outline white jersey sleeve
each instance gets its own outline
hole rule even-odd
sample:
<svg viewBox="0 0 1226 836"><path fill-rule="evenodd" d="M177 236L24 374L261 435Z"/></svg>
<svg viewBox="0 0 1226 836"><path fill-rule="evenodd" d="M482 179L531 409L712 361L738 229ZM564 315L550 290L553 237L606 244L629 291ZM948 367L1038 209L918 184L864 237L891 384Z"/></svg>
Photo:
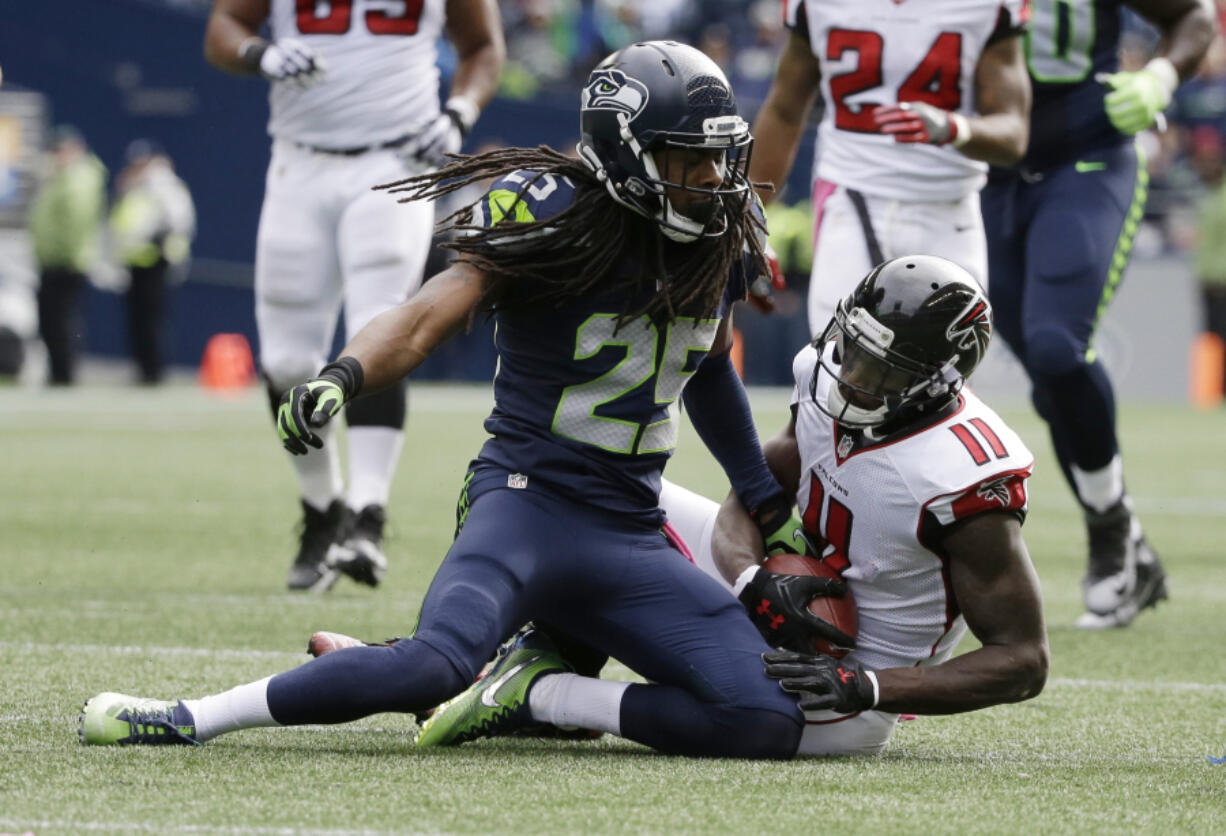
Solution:
<svg viewBox="0 0 1226 836"><path fill-rule="evenodd" d="M337 150L378 145L413 133L437 116L440 109L436 43L442 35L445 21L445 0L333 0L329 3L304 3L293 0L272 0L269 21L273 39L297 38L322 57L328 69L323 82L305 89L286 82L271 83L269 133L274 137L317 148Z"/></svg>
<svg viewBox="0 0 1226 836"><path fill-rule="evenodd" d="M970 117L976 113L975 76L980 56L998 30L1003 15L1023 21L1027 10L1026 0L934 0L920 4L895 0L784 0L784 21L795 33L806 36L820 67L824 111L817 134L817 177L872 196L911 201L953 201L979 190L986 181L987 164L966 157L952 147L899 142L878 132L872 114L877 107L917 100Z"/></svg>

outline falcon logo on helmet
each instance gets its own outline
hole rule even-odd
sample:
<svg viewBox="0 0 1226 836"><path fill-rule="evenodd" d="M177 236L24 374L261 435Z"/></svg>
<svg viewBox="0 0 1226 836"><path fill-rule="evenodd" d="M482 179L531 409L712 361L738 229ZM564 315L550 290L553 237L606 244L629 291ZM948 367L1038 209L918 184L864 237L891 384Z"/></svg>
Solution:
<svg viewBox="0 0 1226 836"><path fill-rule="evenodd" d="M594 70L582 94L581 110L610 110L626 114L628 120L632 121L641 113L648 103L649 93L648 88L636 79L627 76L621 71L616 69Z"/></svg>
<svg viewBox="0 0 1226 836"><path fill-rule="evenodd" d="M991 331L990 309L987 302L981 298L972 298L956 319L951 324L946 332L946 338L962 352L975 350L977 358L981 358L987 347Z"/></svg>

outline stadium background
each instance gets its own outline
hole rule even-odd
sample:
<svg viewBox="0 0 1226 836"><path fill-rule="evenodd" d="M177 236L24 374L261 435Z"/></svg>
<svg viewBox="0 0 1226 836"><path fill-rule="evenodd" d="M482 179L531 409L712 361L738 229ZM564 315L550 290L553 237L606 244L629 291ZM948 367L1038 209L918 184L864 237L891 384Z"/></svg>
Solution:
<svg viewBox="0 0 1226 836"><path fill-rule="evenodd" d="M207 0L61 0L55 3L22 3L6 9L0 39L4 85L0 92L0 119L26 112L37 127L22 132L20 149L0 150L0 181L11 185L0 191L0 320L29 338L34 335L31 289L35 280L21 211L36 176L39 149L51 124L76 124L114 176L129 141L146 136L162 143L192 191L200 218L191 273L171 299L171 364L189 368L199 363L206 340L216 332L239 332L256 344L251 288L254 239L270 143L265 133L267 85L258 80L229 77L206 65L201 49ZM727 69L746 114L754 115L768 87L783 32L773 0L704 0L697 2L622 0L516 0L502 3L509 58L500 96L486 109L465 149L471 151L486 143L572 147L577 138L575 111L576 82L601 55L635 39L671 34L702 47ZM1125 399L1177 401L1188 397L1189 350L1199 325L1198 298L1187 255L1197 193L1195 177L1183 162L1186 132L1177 127L1162 136L1148 135L1154 178L1148 213L1125 284L1100 333L1101 350ZM802 300L807 274L805 223L790 223L797 236L778 244L792 273L791 288L780 297L779 313L769 320L746 308L737 318L745 343L745 375L749 384L787 385L792 353L807 337ZM487 380L494 366L487 323L439 352L418 374L423 379ZM94 287L86 301L86 352L93 357L123 357L127 352L124 311L119 294ZM1180 92L1176 123L1226 127L1226 78L1211 71ZM998 397L1024 397L1023 375L999 345L977 379L978 388ZM783 195L804 216L813 147L809 131ZM1142 63L1152 37L1142 22L1130 19L1124 62ZM444 42L439 62L446 76L454 58ZM1163 340L1152 340L1154 321L1162 323Z"/></svg>

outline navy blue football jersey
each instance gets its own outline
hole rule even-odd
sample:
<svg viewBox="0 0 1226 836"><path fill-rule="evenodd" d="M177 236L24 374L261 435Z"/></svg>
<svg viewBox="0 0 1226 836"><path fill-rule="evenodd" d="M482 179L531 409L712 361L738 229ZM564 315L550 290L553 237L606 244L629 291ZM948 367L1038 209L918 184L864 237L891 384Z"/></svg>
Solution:
<svg viewBox="0 0 1226 836"><path fill-rule="evenodd" d="M1112 126L1103 107L1108 88L1095 80L1096 74L1117 72L1118 50L1122 24L1122 0L1061 0L1032 4L1029 30L1025 36L1025 52L1033 87L1033 99L1028 150L1022 168L1037 169L1068 162L1087 152L1132 141Z"/></svg>
<svg viewBox="0 0 1226 836"><path fill-rule="evenodd" d="M494 382L495 406L484 426L493 437L483 447L479 458L524 477L519 486L538 483L604 509L639 516L646 524L657 524L663 518L657 507L661 473L677 442L680 392L709 350L721 320L733 302L746 297L745 264L736 265L715 316L707 318L682 313L673 324L654 324L644 317L617 325L618 314L626 309L625 291L597 292L557 304L512 305L495 312L495 337L499 360ZM574 199L577 186L566 177L519 170L496 181L478 206L474 223L487 226L504 221L541 221L560 214ZM532 246L529 239L515 242L516 248ZM610 212L630 211L610 204ZM631 310L647 299L635 299Z"/></svg>

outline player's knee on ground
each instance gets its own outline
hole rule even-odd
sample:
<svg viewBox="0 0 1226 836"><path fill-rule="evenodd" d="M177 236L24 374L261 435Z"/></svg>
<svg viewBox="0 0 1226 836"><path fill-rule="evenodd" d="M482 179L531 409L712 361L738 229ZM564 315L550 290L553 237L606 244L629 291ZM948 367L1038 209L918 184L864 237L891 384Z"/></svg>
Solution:
<svg viewBox="0 0 1226 836"><path fill-rule="evenodd" d="M349 426L387 427L398 430L403 427L406 414L406 392L402 385L397 384L375 393L359 398L346 405L346 421Z"/></svg>
<svg viewBox="0 0 1226 836"><path fill-rule="evenodd" d="M721 756L754 759L791 759L797 751L803 727L795 718L771 710L738 708L724 706L716 709L719 713L718 724L725 729L736 729L734 733L724 733Z"/></svg>
<svg viewBox="0 0 1226 836"><path fill-rule="evenodd" d="M1057 378L1073 372L1086 363L1087 345L1069 330L1052 326L1043 326L1032 330L1026 335L1025 365L1032 379Z"/></svg>

